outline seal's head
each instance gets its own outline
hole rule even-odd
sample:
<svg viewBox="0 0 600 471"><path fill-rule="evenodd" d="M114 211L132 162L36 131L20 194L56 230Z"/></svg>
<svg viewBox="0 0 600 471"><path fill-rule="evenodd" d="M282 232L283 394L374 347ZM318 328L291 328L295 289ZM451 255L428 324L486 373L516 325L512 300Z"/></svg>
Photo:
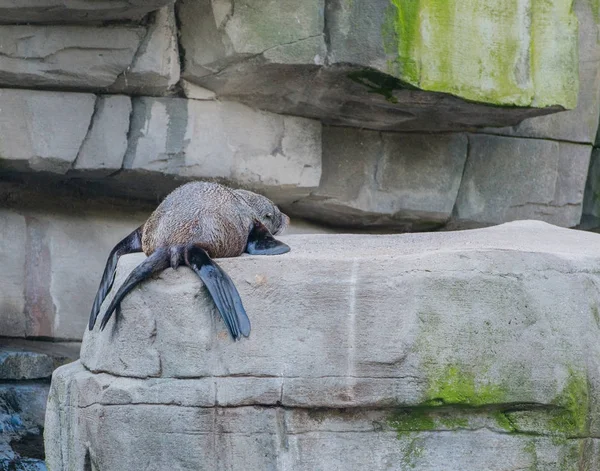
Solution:
<svg viewBox="0 0 600 471"><path fill-rule="evenodd" d="M235 190L235 193L241 197L252 209L258 220L268 228L272 235L277 235L283 233L290 223L290 219L286 214L282 213L276 205L270 200L263 196L253 192L245 190Z"/></svg>

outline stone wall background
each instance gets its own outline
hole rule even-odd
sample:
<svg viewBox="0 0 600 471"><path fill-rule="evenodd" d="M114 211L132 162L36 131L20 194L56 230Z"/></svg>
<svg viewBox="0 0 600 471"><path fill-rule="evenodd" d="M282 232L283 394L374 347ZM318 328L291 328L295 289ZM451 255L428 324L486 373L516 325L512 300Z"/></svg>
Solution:
<svg viewBox="0 0 600 471"><path fill-rule="evenodd" d="M0 1L0 332L0 470L20 457L10 444L41 431L40 408L21 414L33 395L43 404L49 375L38 367L52 356L65 357L56 342L69 342L69 356L74 357L108 252L121 238L137 227L168 192L189 179L208 179L254 190L269 196L293 217L292 232L393 232L443 230L491 225L518 219L537 219L561 226L598 230L600 221L600 138L596 138L600 113L600 16L597 0L574 0L555 0L549 18L537 9L533 18L546 18L535 31L518 16L530 3L520 0L514 14L499 16L499 11L474 8L470 14L505 21L493 33L494 44L469 39L479 21L469 21L432 38L431 48L406 49L398 41L398 25L388 23L393 2L364 0L178 0L44 0ZM19 465L41 470L38 458L24 454ZM530 59L523 51L539 51L528 69L507 67ZM478 71L469 67L462 50L481 60ZM523 40L517 52L500 47L516 39ZM447 56L459 62L450 70L443 69ZM421 63L421 69L398 67L403 64ZM504 52L495 56L485 53L492 47ZM578 93L576 109L559 111L573 104Z"/></svg>
<svg viewBox="0 0 600 471"><path fill-rule="evenodd" d="M600 211L595 196L598 150L593 151L600 114L600 46L598 8L592 0L577 0L573 5L579 24L578 56L580 84L563 81L568 93L546 95L556 106L545 108L491 106L427 90L408 88L385 67L386 49L378 37L386 23L387 2L346 2L315 0L298 2L195 0L141 2L116 0L98 5L83 0L46 3L24 2L21 7L0 0L0 114L0 218L3 295L0 301L0 336L79 340L107 253L116 242L142 222L164 195L187 179L209 179L259 191L275 200L297 222L310 221L313 226L299 225L297 231L394 232L451 229L490 225L518 219L536 219L567 227L597 228ZM578 90L579 97L576 109L558 112L561 97ZM560 11L554 32L575 30L568 12ZM567 53L563 64L555 63L557 81L569 76L572 64ZM561 54L570 47L568 35L562 38Z"/></svg>

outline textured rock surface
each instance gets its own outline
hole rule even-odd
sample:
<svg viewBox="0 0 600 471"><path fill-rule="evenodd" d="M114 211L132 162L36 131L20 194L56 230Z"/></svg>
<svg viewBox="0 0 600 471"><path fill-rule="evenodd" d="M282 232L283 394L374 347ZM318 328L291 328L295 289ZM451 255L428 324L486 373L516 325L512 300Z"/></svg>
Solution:
<svg viewBox="0 0 600 471"><path fill-rule="evenodd" d="M596 135L600 114L600 17L597 3L590 0L576 0L573 5L579 21L579 77L580 81L578 103L574 110L561 112L547 116L528 119L511 128L487 129L487 132L518 136L554 139L592 144Z"/></svg>
<svg viewBox="0 0 600 471"><path fill-rule="evenodd" d="M105 210L87 210L81 207L71 207L60 210L20 210L0 209L0 233L2 240L0 247L0 263L4 268L0 276L2 287L2 296L0 300L0 333L5 336L20 337L52 337L58 339L80 339L86 324L88 315L108 253L117 242L129 233L147 217L147 213L133 211Z"/></svg>
<svg viewBox="0 0 600 471"><path fill-rule="evenodd" d="M0 86L21 87L99 89L113 84L117 78L131 63L145 34L144 28L116 26L108 27L57 26L0 26Z"/></svg>
<svg viewBox="0 0 600 471"><path fill-rule="evenodd" d="M87 171L87 175L106 175L121 169L128 144L127 140L132 108L131 99L127 96L114 95L98 97L95 106L94 114L89 129L72 167L77 170Z"/></svg>
<svg viewBox="0 0 600 471"><path fill-rule="evenodd" d="M134 100L133 120L131 127L129 147L124 162L124 168L138 173L149 172L187 178L214 178L231 182L238 182L250 188L260 190L279 201L304 196L318 186L321 173L321 125L317 121L256 111L238 103L177 99L139 98Z"/></svg>
<svg viewBox="0 0 600 471"><path fill-rule="evenodd" d="M26 352L3 349L0 352L0 379L21 380L50 378L53 370L54 363L52 358L47 355L31 352Z"/></svg>
<svg viewBox="0 0 600 471"><path fill-rule="evenodd" d="M571 227L579 224L582 212L583 196L592 147L588 145L573 144L564 142L479 135L469 135L469 152L456 204L454 216L455 222L492 224L518 219L539 219L565 227Z"/></svg>
<svg viewBox="0 0 600 471"><path fill-rule="evenodd" d="M467 154L467 136L462 134L422 134L382 133L337 127L325 127L323 131L323 174L318 189L308 197L289 206L289 212L307 217L316 221L344 226L391 226L408 230L426 229L441 225L449 219L456 199Z"/></svg>
<svg viewBox="0 0 600 471"><path fill-rule="evenodd" d="M175 18L174 7L170 6L157 11L154 15L145 37L139 47L129 67L123 71L108 91L131 93L138 95L165 95L178 83L180 75L179 53L177 39L177 30Z"/></svg>
<svg viewBox="0 0 600 471"><path fill-rule="evenodd" d="M184 78L213 90L220 96L272 111L322 118L331 123L387 130L436 130L463 129L470 126L513 126L525 117L557 111L539 108L555 105L575 107L577 94L576 39L577 22L570 10L571 1L500 2L491 6L478 6L478 2L413 3L361 0L346 2L315 0L303 2L236 2L201 0L184 0L178 4L181 26L181 44L185 51ZM471 102L445 95L421 93L413 88L456 95ZM476 103L515 105L501 110Z"/></svg>
<svg viewBox="0 0 600 471"><path fill-rule="evenodd" d="M95 96L90 94L51 92L26 90L0 89L0 109L7 112L0 113L0 131L2 136L10 136L10 139L0 139L0 165L3 169L43 171L57 173L65 173L75 160L88 130L94 110Z"/></svg>
<svg viewBox="0 0 600 471"><path fill-rule="evenodd" d="M92 0L20 0L16 2L12 0L0 0L0 23L60 23L71 22L75 23L88 22L98 22L110 20L139 20L150 11L156 10L166 5L174 3L174 0L107 0L100 2Z"/></svg>
<svg viewBox="0 0 600 471"><path fill-rule="evenodd" d="M254 326L249 340L231 342L199 282L189 269L169 270L131 292L122 304L117 325L112 319L104 332L85 333L81 361L55 371L46 416L46 452L50 469L84 470L86 461L99 470L144 469L149 461L155 469L378 469L486 469L502 471L535 467L555 471L584 466L594 470L600 459L597 393L600 386L597 361L600 357L597 266L600 261L600 236L562 229L537 222L519 222L482 230L393 236L288 236L293 252L279 257L241 257L219 261L238 287ZM143 257L125 256L119 264L116 286Z"/></svg>

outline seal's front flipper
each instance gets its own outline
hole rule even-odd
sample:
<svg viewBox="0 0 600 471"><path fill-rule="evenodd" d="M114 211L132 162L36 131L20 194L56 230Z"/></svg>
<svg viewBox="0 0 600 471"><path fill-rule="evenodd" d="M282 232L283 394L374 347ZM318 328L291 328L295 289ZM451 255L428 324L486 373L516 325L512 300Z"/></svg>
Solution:
<svg viewBox="0 0 600 471"><path fill-rule="evenodd" d="M289 246L280 241L276 240L264 224L257 220L254 220L254 224L252 229L249 234L246 248L246 252L252 255L277 255L289 252L291 250Z"/></svg>
<svg viewBox="0 0 600 471"><path fill-rule="evenodd" d="M112 300L105 313L100 326L101 330L104 329L113 312L123 299L136 285L154 274L164 270L170 266L170 252L166 249L158 249L134 269L125 281L121 286Z"/></svg>
<svg viewBox="0 0 600 471"><path fill-rule="evenodd" d="M217 308L233 339L236 340L242 336L248 337L251 329L250 322L243 306L238 292L232 280L217 263L212 260L204 249L197 245L193 245L188 247L185 253L185 263L198 275L205 285L210 293Z"/></svg>
<svg viewBox="0 0 600 471"><path fill-rule="evenodd" d="M131 253L142 252L142 244L141 239L143 226L141 226L119 242L112 250L109 255L93 305L91 310L89 322L89 329L92 330L94 326L102 304L107 294L113 285L117 263L120 256Z"/></svg>

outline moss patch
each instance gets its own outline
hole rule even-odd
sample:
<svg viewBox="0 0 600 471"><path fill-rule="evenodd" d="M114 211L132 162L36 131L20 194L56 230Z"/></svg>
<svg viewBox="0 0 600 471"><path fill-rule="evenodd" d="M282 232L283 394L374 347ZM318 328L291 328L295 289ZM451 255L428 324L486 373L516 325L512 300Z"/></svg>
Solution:
<svg viewBox="0 0 600 471"><path fill-rule="evenodd" d="M501 387L494 385L476 383L474 374L462 371L456 366L452 366L447 369L445 374L438 378L431 380L425 404L430 405L455 405L478 406L489 404L496 404L504 401L506 395Z"/></svg>
<svg viewBox="0 0 600 471"><path fill-rule="evenodd" d="M387 57L387 73L424 90L449 93L471 101L510 106L539 106L561 105L567 108L576 107L578 82L577 53L577 21L572 11L572 0L530 0L496 0L492 2L482 2L475 0L391 0L382 27L383 47Z"/></svg>
<svg viewBox="0 0 600 471"><path fill-rule="evenodd" d="M549 422L552 432L569 436L582 435L587 432L587 422L589 410L589 400L588 383L586 377L582 374L571 371L566 385L561 393L552 403L561 408L561 411Z"/></svg>

